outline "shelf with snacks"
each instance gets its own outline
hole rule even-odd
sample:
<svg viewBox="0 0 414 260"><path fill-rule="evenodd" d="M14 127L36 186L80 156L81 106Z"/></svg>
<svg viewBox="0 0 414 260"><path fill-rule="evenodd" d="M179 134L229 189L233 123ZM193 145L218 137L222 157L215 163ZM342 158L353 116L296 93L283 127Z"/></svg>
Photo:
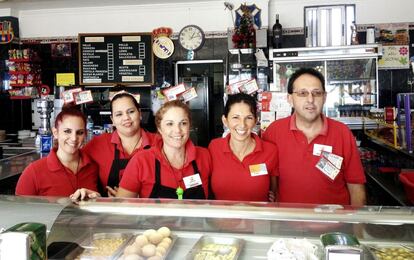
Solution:
<svg viewBox="0 0 414 260"><path fill-rule="evenodd" d="M30 73L29 71L8 71L8 74L11 75L20 75L18 74L26 75Z"/></svg>
<svg viewBox="0 0 414 260"><path fill-rule="evenodd" d="M39 59L36 53L30 49L11 49L8 51L9 55L9 59L5 62L8 69L9 79L11 88L9 92L11 99L19 99L36 98L38 95L37 86L42 85L41 76L41 72L40 65L35 61L39 60Z"/></svg>
<svg viewBox="0 0 414 260"><path fill-rule="evenodd" d="M10 99L13 100L19 100L30 99L34 98L31 96L10 96Z"/></svg>
<svg viewBox="0 0 414 260"><path fill-rule="evenodd" d="M30 84L24 83L22 84L10 84L11 87L19 87L17 88L26 87L31 87L34 85Z"/></svg>
<svg viewBox="0 0 414 260"><path fill-rule="evenodd" d="M28 58L9 58L10 63L11 62L20 63L27 63L32 61Z"/></svg>

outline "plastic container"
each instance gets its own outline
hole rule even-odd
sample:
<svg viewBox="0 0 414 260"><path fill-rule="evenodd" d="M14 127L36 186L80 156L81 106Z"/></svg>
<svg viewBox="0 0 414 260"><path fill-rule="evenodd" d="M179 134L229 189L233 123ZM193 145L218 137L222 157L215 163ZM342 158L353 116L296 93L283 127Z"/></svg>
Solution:
<svg viewBox="0 0 414 260"><path fill-rule="evenodd" d="M399 174L399 178L400 180L403 184L407 199L413 204L414 204L414 172L403 172Z"/></svg>

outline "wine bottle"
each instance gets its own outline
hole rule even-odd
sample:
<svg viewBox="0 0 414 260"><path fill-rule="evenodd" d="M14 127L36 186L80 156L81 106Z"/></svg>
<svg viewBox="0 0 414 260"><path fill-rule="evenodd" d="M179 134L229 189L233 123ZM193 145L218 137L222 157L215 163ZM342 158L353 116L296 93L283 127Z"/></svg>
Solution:
<svg viewBox="0 0 414 260"><path fill-rule="evenodd" d="M351 28L351 45L358 45L359 43L357 32L357 26L355 22L356 21L352 21Z"/></svg>
<svg viewBox="0 0 414 260"><path fill-rule="evenodd" d="M279 21L279 14L276 14L276 22L273 26L272 31L272 42L273 48L282 48L282 26Z"/></svg>

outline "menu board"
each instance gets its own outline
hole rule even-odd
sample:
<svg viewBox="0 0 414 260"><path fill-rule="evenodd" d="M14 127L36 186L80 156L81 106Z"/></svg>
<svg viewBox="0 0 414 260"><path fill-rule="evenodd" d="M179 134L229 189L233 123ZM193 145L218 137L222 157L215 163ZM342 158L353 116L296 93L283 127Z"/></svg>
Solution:
<svg viewBox="0 0 414 260"><path fill-rule="evenodd" d="M126 85L130 84L137 85L152 85L154 81L152 45L152 37L151 33L118 33L114 34L78 34L79 52L79 81L81 85L112 85L119 84Z"/></svg>

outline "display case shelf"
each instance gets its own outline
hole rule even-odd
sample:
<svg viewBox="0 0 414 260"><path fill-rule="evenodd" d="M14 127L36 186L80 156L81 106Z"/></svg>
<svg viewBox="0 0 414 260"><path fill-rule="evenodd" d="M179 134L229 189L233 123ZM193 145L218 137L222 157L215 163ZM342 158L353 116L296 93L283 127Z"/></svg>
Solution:
<svg viewBox="0 0 414 260"><path fill-rule="evenodd" d="M12 58L8 60L11 62L19 63L32 62L30 59L26 59L22 58L18 59Z"/></svg>
<svg viewBox="0 0 414 260"><path fill-rule="evenodd" d="M10 84L11 87L32 87L35 85L25 83L23 84Z"/></svg>
<svg viewBox="0 0 414 260"><path fill-rule="evenodd" d="M10 99L13 100L18 100L29 99L33 98L30 96L10 96Z"/></svg>
<svg viewBox="0 0 414 260"><path fill-rule="evenodd" d="M22 75L26 75L30 73L29 71L9 71L7 72L11 75L17 75L21 74Z"/></svg>
<svg viewBox="0 0 414 260"><path fill-rule="evenodd" d="M313 68L323 74L325 79L325 89L328 94L324 106L323 113L327 116L334 119L345 117L355 116L358 120L358 127L354 124L349 126L355 129L362 130L362 124L361 117L370 111L354 105L378 107L378 59L379 55L377 45L356 45L354 46L315 47L311 48L276 49L270 50L269 56L273 63L273 76L274 84L271 84L270 91L285 93L287 92L287 85L290 77L298 68ZM345 106L350 106L346 109L340 109Z"/></svg>

